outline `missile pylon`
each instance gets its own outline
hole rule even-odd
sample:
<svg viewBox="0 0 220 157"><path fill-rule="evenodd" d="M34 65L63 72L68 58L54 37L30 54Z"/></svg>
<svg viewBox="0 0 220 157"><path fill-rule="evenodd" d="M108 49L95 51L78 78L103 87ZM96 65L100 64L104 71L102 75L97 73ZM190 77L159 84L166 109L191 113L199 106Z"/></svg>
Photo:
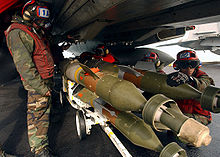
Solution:
<svg viewBox="0 0 220 157"><path fill-rule="evenodd" d="M170 87L166 82L167 78L167 74L161 74L149 71L138 71L141 73L135 72L137 73L133 72L132 71L130 67L125 68L125 67L121 68L120 66L109 63L102 61L101 60L97 66L105 73L110 73L120 78L128 81L131 82L137 87L144 91L154 94L162 94L175 100L190 99L192 99L200 101L201 107L206 110L216 113L220 113L220 88L215 87L213 86L209 86L205 89L203 93L191 86L187 84L183 84L177 87Z"/></svg>
<svg viewBox="0 0 220 157"><path fill-rule="evenodd" d="M202 124L196 123L194 119L187 120L190 119L183 115L174 101L162 95L157 95L156 100L154 97L148 101L145 98L135 86L131 82L124 80L118 78L111 75L100 72L93 73L90 69L85 66L77 62L70 62L63 65L61 69L64 75L70 80L82 85L91 92L95 93L99 97L116 109L120 111L142 111L142 115L145 122L152 125L156 130L160 130L154 125L156 123L163 127L164 131L170 129L177 133L183 139L199 148L202 145L208 145L212 139L209 135L209 129ZM188 126L192 125L196 128L194 132L190 133L186 133L187 131L184 126ZM193 136L195 138L189 138L189 136ZM199 135L195 135L198 133L199 132ZM203 131L198 131L202 129Z"/></svg>

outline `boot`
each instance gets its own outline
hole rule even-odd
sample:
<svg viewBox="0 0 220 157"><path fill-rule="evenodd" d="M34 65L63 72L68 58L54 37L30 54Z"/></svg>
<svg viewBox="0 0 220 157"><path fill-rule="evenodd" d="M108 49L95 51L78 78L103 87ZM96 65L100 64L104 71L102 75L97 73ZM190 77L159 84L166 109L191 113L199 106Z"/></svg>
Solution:
<svg viewBox="0 0 220 157"><path fill-rule="evenodd" d="M16 156L8 154L4 151L2 149L0 144L0 157L16 157Z"/></svg>
<svg viewBox="0 0 220 157"><path fill-rule="evenodd" d="M57 156L54 154L53 154L51 149L47 147L45 148L43 148L41 152L39 154L35 154L35 157L59 157Z"/></svg>

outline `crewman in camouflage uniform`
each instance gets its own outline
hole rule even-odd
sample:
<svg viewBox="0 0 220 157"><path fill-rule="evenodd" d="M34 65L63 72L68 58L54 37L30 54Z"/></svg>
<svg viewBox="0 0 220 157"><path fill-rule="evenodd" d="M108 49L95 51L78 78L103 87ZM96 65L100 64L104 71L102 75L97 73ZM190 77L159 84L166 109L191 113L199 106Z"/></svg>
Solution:
<svg viewBox="0 0 220 157"><path fill-rule="evenodd" d="M164 70L163 72L164 64L163 62L162 64L159 58L159 55L157 53L153 52L150 52L146 54L145 55L141 60L142 61L149 62L153 62L155 66L156 72L158 73L165 74Z"/></svg>
<svg viewBox="0 0 220 157"><path fill-rule="evenodd" d="M13 155L11 155L7 153L3 150L1 144L0 147L0 157L17 157Z"/></svg>
<svg viewBox="0 0 220 157"><path fill-rule="evenodd" d="M52 80L54 69L54 63L52 55L50 49L49 43L46 39L45 33L43 28L48 22L49 17L50 13L48 8L45 4L37 2L33 0L26 3L22 11L22 18L18 16L14 18L12 22L13 22L5 32L8 47L10 51L17 69L21 77L21 79L25 89L28 91L27 114L28 136L30 146L32 151L36 157L53 157L53 156L48 146L48 136L49 116L51 105L51 90L53 82Z"/></svg>
<svg viewBox="0 0 220 157"><path fill-rule="evenodd" d="M177 72L175 72L168 75L167 79L167 83L168 85L173 87L178 86L182 84L187 83L191 85L195 88L202 92L208 85L214 85L214 82L212 78L211 78L204 72L199 69L201 66L200 61L197 56L195 51L189 50L185 50L180 52L177 54L177 59L174 63L173 65L175 70L180 70ZM205 125L207 125L212 122L210 121L212 120L211 113L201 108L200 102L195 100L189 99L185 100L178 100L176 101L179 107L183 113L187 116L196 120Z"/></svg>

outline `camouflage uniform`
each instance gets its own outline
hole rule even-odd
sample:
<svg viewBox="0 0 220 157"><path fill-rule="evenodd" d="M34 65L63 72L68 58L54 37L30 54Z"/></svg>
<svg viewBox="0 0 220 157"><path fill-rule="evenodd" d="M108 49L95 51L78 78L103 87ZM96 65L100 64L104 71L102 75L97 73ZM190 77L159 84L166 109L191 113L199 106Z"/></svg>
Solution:
<svg viewBox="0 0 220 157"><path fill-rule="evenodd" d="M8 47L12 54L14 62L18 71L24 80L22 80L24 87L28 92L27 113L28 137L30 146L33 153L38 154L42 149L48 145L48 137L47 135L49 123L49 116L51 104L51 97L47 97L43 96L51 89L52 79L53 78L43 79L36 68L34 61L33 63L32 55L35 49L35 41L30 35L23 31L19 29L14 29L8 34L7 41ZM21 23L22 18L16 17L16 22ZM31 25L27 23L23 23L21 24ZM38 34L40 37L41 35L39 32Z"/></svg>
<svg viewBox="0 0 220 157"><path fill-rule="evenodd" d="M202 92L203 92L206 87L210 85L215 85L213 79L210 77L205 73L201 74L200 76L196 76L196 74L198 71L202 72L201 70L197 70L195 73L194 75L193 73L193 78L195 82L195 85L193 85L195 88Z"/></svg>

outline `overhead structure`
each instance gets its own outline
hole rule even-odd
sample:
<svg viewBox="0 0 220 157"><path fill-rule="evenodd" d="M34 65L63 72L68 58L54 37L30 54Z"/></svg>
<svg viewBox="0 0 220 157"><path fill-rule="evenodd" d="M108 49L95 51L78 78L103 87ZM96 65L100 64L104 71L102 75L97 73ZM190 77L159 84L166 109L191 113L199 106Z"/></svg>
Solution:
<svg viewBox="0 0 220 157"><path fill-rule="evenodd" d="M220 13L218 7L220 4L219 0L208 1L210 0L203 0L199 1L195 0L181 0L183 1L175 0L165 1L161 0L157 1L147 0L104 0L66 0L63 5L57 6L58 0L54 0L52 5L56 6L56 10L60 10L55 19L55 25L54 32L60 34L72 34L77 41L83 41L96 39L110 44L118 43L116 44L131 44L135 46L143 45L161 40L166 40L184 35L186 26L205 23L215 22L219 21Z"/></svg>

